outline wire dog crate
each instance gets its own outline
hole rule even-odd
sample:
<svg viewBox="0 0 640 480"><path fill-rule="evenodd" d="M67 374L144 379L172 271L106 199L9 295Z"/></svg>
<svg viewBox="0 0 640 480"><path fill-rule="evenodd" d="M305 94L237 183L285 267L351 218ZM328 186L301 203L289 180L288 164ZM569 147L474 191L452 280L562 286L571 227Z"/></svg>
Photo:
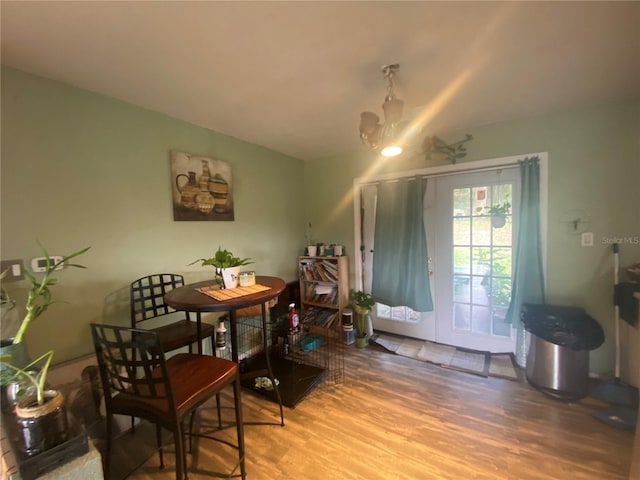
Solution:
<svg viewBox="0 0 640 480"><path fill-rule="evenodd" d="M278 383L283 404L292 408L307 395L344 382L344 347L339 341L337 332L331 329L304 326L296 333L289 332L287 315L275 315L269 314L267 320L267 331L263 332L261 315L237 318L238 358L243 376L242 385L276 402L275 394L271 386L271 382L262 377L251 376L252 371L264 370L266 363L263 344L263 334L267 336L267 344L275 377ZM216 355L230 359L231 354L228 340L224 349L216 349Z"/></svg>

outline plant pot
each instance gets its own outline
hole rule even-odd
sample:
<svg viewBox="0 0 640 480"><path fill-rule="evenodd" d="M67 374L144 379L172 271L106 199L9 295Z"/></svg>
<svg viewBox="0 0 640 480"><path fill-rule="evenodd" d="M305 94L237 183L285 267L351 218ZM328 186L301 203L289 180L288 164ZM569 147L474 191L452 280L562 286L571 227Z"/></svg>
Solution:
<svg viewBox="0 0 640 480"><path fill-rule="evenodd" d="M368 339L366 335L364 336L356 336L356 347L359 348L366 348L366 347L368 344Z"/></svg>
<svg viewBox="0 0 640 480"><path fill-rule="evenodd" d="M0 355L11 355L11 363L16 366L21 368L30 363L30 359L27 350L25 342L13 344L13 339L4 339L0 341ZM15 372L4 365L0 365L0 399L3 411L12 409L15 403L9 392L9 388L15 388L14 382Z"/></svg>
<svg viewBox="0 0 640 480"><path fill-rule="evenodd" d="M505 226L506 222L506 218L503 216L498 215L495 215L491 216L491 223L493 228L501 228Z"/></svg>
<svg viewBox="0 0 640 480"><path fill-rule="evenodd" d="M238 287L238 282L240 270L240 266L236 267L222 268L221 272L225 289L234 288Z"/></svg>
<svg viewBox="0 0 640 480"><path fill-rule="evenodd" d="M68 426L64 396L56 390L48 390L44 392L45 400L44 405L38 405L35 396L24 397L16 407L17 438L16 446L21 453L28 457L37 455L67 441L68 437Z"/></svg>

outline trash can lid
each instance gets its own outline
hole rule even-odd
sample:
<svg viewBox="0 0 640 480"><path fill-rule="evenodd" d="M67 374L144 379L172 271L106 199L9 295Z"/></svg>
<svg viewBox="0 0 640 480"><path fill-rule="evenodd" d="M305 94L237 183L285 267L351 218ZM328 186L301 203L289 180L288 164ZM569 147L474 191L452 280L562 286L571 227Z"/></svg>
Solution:
<svg viewBox="0 0 640 480"><path fill-rule="evenodd" d="M523 304L521 312L521 319L526 330L540 338L557 345L569 347L573 350L592 350L598 348L604 341L604 332L600 324L586 313L583 308L572 306L537 304Z"/></svg>

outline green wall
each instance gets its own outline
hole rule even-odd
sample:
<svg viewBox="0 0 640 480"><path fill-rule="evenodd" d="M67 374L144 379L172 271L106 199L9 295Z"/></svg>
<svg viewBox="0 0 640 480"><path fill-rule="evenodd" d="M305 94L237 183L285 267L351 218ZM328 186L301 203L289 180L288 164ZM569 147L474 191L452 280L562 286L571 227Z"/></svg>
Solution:
<svg viewBox="0 0 640 480"><path fill-rule="evenodd" d="M53 288L59 302L33 324L26 338L33 355L54 347L57 363L92 351L87 323L94 321L128 323L128 283L142 275L167 271L183 273L190 282L210 278L212 271L187 264L211 253L220 245L257 261L250 267L260 274L276 275L292 281L296 275L296 259L305 243L308 222L313 240L345 244L353 272L354 219L352 189L355 177L427 167L444 162L426 162L420 157L381 161L364 149L343 155L306 162L103 96L3 67L2 71L1 246L3 259L39 257L37 238L54 254L65 254L88 245L93 248L81 260L89 269L58 271L59 285ZM611 295L613 256L605 238L640 238L640 99L626 102L581 106L544 115L441 135L448 140L457 140L469 132L475 137L468 145L468 161L545 151L549 153L548 288L549 302L581 305L604 326L608 341L591 355L593 372L605 375L613 372L614 356ZM169 151L173 149L217 158L232 163L236 220L232 222L174 222L172 218ZM580 236L571 234L562 219L571 210L583 210L596 240L593 248L580 247ZM640 336L637 328L624 330L623 358L640 365ZM620 261L622 267L640 260L640 244L622 243ZM8 285L20 303L24 282Z"/></svg>
<svg viewBox="0 0 640 480"><path fill-rule="evenodd" d="M26 338L32 356L54 348L56 363L92 352L88 322L101 321L129 324L128 285L133 280L151 273L173 272L185 274L187 282L213 278L211 267L186 266L195 259L211 256L220 244L238 255L256 260L249 268L260 274L279 276L289 281L296 278L296 258L304 244L302 192L303 161L100 95L3 67L2 71L1 246L2 259L30 259L42 255L35 240L40 240L52 254L67 254L89 245L92 249L78 261L89 267L85 270L71 269L56 272L59 283L53 290L57 303L31 325ZM235 222L173 222L169 152L173 149L219 159L231 163L234 188ZM20 306L24 304L25 282L6 284Z"/></svg>
<svg viewBox="0 0 640 480"><path fill-rule="evenodd" d="M470 132L475 138L467 144L468 154L464 160L469 162L534 152L549 152L548 269L548 303L581 305L603 325L607 339L605 345L591 353L591 371L605 376L614 372L614 319L612 302L613 256L606 240L616 237L628 240L621 245L620 266L627 266L640 260L640 100L634 99L627 102L590 105L560 111L537 117L479 127L443 135L446 140L457 141ZM427 162L419 154L409 158L382 160L369 152L361 151L305 163L305 197L308 203L307 222L312 223L314 240L346 244L351 259L350 269L353 273L354 217L352 191L353 179L357 177L441 165L443 161ZM623 326L623 372L640 382L640 335L637 329L627 328ZM588 221L587 230L594 233L594 247L580 247L580 236L572 234L563 217L575 210L582 210ZM330 171L330 181L319 182L317 178L326 178Z"/></svg>

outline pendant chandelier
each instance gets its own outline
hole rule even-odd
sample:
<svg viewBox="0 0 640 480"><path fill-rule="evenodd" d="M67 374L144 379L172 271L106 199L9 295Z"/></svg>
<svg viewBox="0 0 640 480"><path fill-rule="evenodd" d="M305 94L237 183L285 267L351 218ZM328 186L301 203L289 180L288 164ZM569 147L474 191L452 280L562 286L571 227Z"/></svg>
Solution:
<svg viewBox="0 0 640 480"><path fill-rule="evenodd" d="M387 81L387 92L382 107L384 115L384 123L380 124L380 119L378 115L372 112L366 111L361 113L360 128L360 138L364 144L375 150L380 149L381 155L388 157L400 155L403 150L400 140L400 131L403 126L401 123L403 112L403 100L397 99L394 92L393 76L399 71L399 64L383 65L382 67L383 76Z"/></svg>

